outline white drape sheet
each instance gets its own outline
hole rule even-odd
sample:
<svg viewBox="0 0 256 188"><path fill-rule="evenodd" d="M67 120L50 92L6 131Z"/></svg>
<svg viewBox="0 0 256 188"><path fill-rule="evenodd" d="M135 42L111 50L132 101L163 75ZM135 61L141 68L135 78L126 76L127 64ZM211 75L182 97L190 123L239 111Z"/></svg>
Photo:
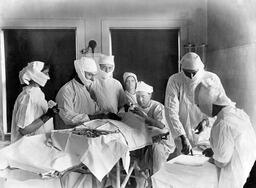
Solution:
<svg viewBox="0 0 256 188"><path fill-rule="evenodd" d="M191 156L181 155L166 163L162 169L161 169L151 177L152 181L153 188L207 188L217 188L218 184L218 169L215 165L208 162L208 158L201 156Z"/></svg>

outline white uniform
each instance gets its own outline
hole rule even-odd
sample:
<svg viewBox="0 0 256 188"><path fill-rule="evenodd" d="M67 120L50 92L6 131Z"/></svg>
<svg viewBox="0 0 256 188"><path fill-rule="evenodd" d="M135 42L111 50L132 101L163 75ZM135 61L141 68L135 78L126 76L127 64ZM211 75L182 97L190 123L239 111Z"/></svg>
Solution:
<svg viewBox="0 0 256 188"><path fill-rule="evenodd" d="M212 128L210 140L212 149L214 153L213 158L219 162L228 164L223 168L221 168L219 180L219 188L242 188L256 159L256 152L255 148L256 144L256 136L254 130L248 117L245 112L241 110L231 106L227 106L220 111L217 116L217 119Z"/></svg>
<svg viewBox="0 0 256 188"><path fill-rule="evenodd" d="M130 104L137 104L136 93L134 94L132 94L127 91L125 91L125 94L127 98L127 102Z"/></svg>
<svg viewBox="0 0 256 188"><path fill-rule="evenodd" d="M105 79L101 78L96 78L91 87L96 97L97 103L100 108L101 111L104 112L108 112L117 113L119 108L123 107L123 106L126 102L126 97L122 86L120 82L117 80L111 77Z"/></svg>
<svg viewBox="0 0 256 188"><path fill-rule="evenodd" d="M96 103L91 97L86 87L74 79L72 79L72 80L66 83L59 91L56 97L56 101L60 110L59 114L62 119L66 125L74 125L85 122L90 120L88 116L89 115L94 115L97 111L98 113L99 109Z"/></svg>
<svg viewBox="0 0 256 188"><path fill-rule="evenodd" d="M22 137L22 136L19 131L19 127L23 129L44 114L48 109L47 101L45 100L45 96L40 87L30 86L26 86L16 99L13 111L12 118L11 140L13 142L17 140ZM44 133L48 132L53 129L53 122L51 118L50 121L48 121L42 126L33 133L29 134L31 135Z"/></svg>
<svg viewBox="0 0 256 188"><path fill-rule="evenodd" d="M199 70L196 74L192 79L188 78L183 72L177 73L171 76L168 81L166 90L165 99L166 115L167 121L172 131L174 138L176 138L181 135L186 135L192 145L192 146L196 145L197 139L197 135L194 134L192 130L205 118L207 118L207 116L201 112L199 108L195 105L194 100L194 91L199 82L204 79L209 78L213 78L223 88L220 81L219 77L215 74L204 70ZM179 143L176 147L180 147ZM181 148L178 149L181 150Z"/></svg>
<svg viewBox="0 0 256 188"><path fill-rule="evenodd" d="M169 155L170 154L174 151L175 147L175 145L172 137L170 133L167 140L162 140L158 143L154 143L153 146L153 169L154 173L160 169L161 167L166 161ZM149 117L155 120L159 121L165 125L166 132L170 131L169 130L169 126L168 128L165 116L165 110L163 105L157 101L151 100L150 103L149 107L148 107L142 110L149 116L147 117Z"/></svg>

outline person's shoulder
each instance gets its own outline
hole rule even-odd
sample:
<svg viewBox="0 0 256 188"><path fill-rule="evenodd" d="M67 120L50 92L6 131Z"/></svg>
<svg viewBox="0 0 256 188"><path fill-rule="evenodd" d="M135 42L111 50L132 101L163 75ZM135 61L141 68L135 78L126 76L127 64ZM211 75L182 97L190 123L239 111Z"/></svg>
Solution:
<svg viewBox="0 0 256 188"><path fill-rule="evenodd" d="M164 109L164 105L161 103L155 100L151 100L151 103L152 107L163 109Z"/></svg>
<svg viewBox="0 0 256 188"><path fill-rule="evenodd" d="M61 93L70 92L74 91L73 87L72 89L72 84L77 84L74 82L77 82L73 79L69 81L62 86L59 90L57 95Z"/></svg>
<svg viewBox="0 0 256 188"><path fill-rule="evenodd" d="M209 78L219 79L219 76L215 73L208 71L204 71L204 77Z"/></svg>

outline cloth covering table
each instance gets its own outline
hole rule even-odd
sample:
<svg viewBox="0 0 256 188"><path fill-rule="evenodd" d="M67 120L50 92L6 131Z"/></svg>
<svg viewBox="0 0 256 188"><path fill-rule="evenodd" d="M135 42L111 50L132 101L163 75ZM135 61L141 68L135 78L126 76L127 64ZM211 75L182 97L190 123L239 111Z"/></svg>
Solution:
<svg viewBox="0 0 256 188"><path fill-rule="evenodd" d="M218 184L218 177L219 169L213 164L209 163L207 157L199 156L191 156L181 155L169 161L164 165L162 169L161 169L151 177L152 181L153 188L207 188L217 188Z"/></svg>
<svg viewBox="0 0 256 188"><path fill-rule="evenodd" d="M152 143L151 135L145 134L147 130L146 126L140 118L129 118L133 116L130 114L126 115L123 122L112 120L94 120L85 123L77 128L87 128L117 132L93 138L89 138L83 135L76 135L71 133L71 130L62 130L54 131L50 134L42 134L31 136L25 136L16 142L5 147L0 150L0 169L4 171L8 167L14 168L42 175L38 178L25 180L30 183L31 185L37 181L44 185L45 179L40 178L49 175L54 174L54 172L62 172L82 162L99 181L109 172L120 159L123 159L123 166L127 172L130 164L129 151L136 150ZM8 174L2 177L0 172L1 181L0 185L6 184L7 180L13 184L21 181L14 178L13 176L8 178ZM59 181L58 177L48 181L49 185L47 188L51 187L53 181Z"/></svg>

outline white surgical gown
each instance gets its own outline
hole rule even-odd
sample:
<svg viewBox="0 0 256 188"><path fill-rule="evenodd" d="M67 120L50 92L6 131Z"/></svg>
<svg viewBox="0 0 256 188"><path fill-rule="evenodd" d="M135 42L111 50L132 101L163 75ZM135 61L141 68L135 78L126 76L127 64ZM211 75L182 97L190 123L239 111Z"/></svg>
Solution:
<svg viewBox="0 0 256 188"><path fill-rule="evenodd" d="M153 169L154 173L160 169L161 167L166 161L169 155L170 154L174 151L175 147L174 141L172 137L171 133L167 124L165 116L165 110L163 105L157 101L151 100L150 103L149 107L143 109L149 117L158 121L159 121L165 125L165 129L167 133L169 131L170 133L167 140L161 140L160 142L156 143L153 144Z"/></svg>
<svg viewBox="0 0 256 188"><path fill-rule="evenodd" d="M214 153L213 158L217 161L223 163L228 163L225 167L221 169L219 180L219 188L242 188L256 159L256 152L255 148L256 144L256 136L254 130L248 117L245 112L241 110L231 106L227 106L221 110L217 116L217 119L212 128L210 140L212 149Z"/></svg>
<svg viewBox="0 0 256 188"><path fill-rule="evenodd" d="M91 97L89 92L86 87L74 79L72 79L72 80L66 83L59 91L56 97L56 101L60 110L59 114L62 119L66 125L76 125L90 120L88 116L89 115L93 115L99 111L99 109L96 103Z"/></svg>
<svg viewBox="0 0 256 188"><path fill-rule="evenodd" d="M176 138L181 135L186 135L193 147L197 144L198 137L194 134L192 130L205 118L207 118L207 116L201 112L199 108L195 105L194 100L194 91L199 82L203 79L209 78L213 78L217 83L221 85L220 87L223 88L221 84L220 80L216 74L206 71L202 70L202 71L197 72L196 77L192 80L185 76L184 72L177 73L171 76L168 81L166 91L165 97L166 117L168 123L172 131L174 138ZM178 150L181 150L181 148L178 148ZM182 146L177 146L178 147Z"/></svg>
<svg viewBox="0 0 256 188"><path fill-rule="evenodd" d="M19 128L24 128L29 125L35 120L37 119L45 113L48 109L47 101L45 100L45 96L40 87L30 86L25 86L22 91L16 99L13 111L12 118L11 139L12 143L22 137L22 136L19 131ZM49 132L53 129L53 120L51 119L48 121L42 126L33 133L31 133L31 135L35 134L39 134Z"/></svg>
<svg viewBox="0 0 256 188"><path fill-rule="evenodd" d="M100 78L96 78L92 85L91 89L93 90L96 97L97 103L99 106L101 111L104 112L108 112L117 113L120 108L126 103L126 97L122 86L120 82L117 80L111 77L109 78L104 79Z"/></svg>

